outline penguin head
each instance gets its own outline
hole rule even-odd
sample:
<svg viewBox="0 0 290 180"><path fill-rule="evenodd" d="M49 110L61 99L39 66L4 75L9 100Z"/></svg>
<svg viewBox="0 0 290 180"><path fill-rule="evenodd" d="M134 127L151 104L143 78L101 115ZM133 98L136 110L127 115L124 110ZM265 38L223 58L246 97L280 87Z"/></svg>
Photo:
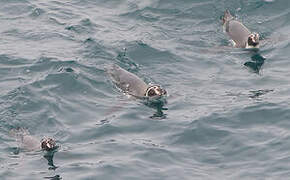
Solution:
<svg viewBox="0 0 290 180"><path fill-rule="evenodd" d="M41 146L42 150L49 151L50 151L56 148L57 147L56 144L55 140L51 138L43 138L41 142Z"/></svg>
<svg viewBox="0 0 290 180"><path fill-rule="evenodd" d="M247 45L248 47L253 48L258 48L259 46L259 34L257 33L251 33L248 38Z"/></svg>
<svg viewBox="0 0 290 180"><path fill-rule="evenodd" d="M153 86L149 86L146 91L145 96L148 97L159 97L167 94L166 90L162 88L160 87L162 86L156 85L151 85Z"/></svg>

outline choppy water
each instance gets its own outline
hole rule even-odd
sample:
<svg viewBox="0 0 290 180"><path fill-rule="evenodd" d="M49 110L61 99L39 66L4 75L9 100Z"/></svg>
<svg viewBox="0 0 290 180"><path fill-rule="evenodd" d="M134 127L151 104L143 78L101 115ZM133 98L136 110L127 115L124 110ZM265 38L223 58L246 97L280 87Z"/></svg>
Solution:
<svg viewBox="0 0 290 180"><path fill-rule="evenodd" d="M164 179L168 180L185 179L287 179L290 174L290 78L289 64L290 50L290 0L246 0L242 1L210 0L184 0L180 1L166 0L75 0L69 1L1 0L0 6L0 179L127 179ZM104 71L104 65L115 63L136 74L147 82L160 83L169 93L164 110L126 97L114 86ZM220 17L225 9L230 9L249 29L260 33L264 42L258 53L229 47L228 37L223 34L220 22ZM43 152L15 152L17 145L14 138L9 135L9 130L17 127L23 127L36 137L50 136L56 138L61 146L55 154L48 155Z"/></svg>

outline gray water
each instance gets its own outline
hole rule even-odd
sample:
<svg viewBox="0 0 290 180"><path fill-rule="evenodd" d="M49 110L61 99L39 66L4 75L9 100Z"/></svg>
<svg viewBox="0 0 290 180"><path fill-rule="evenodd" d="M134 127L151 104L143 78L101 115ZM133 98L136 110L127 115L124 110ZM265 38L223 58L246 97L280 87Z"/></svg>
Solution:
<svg viewBox="0 0 290 180"><path fill-rule="evenodd" d="M12 0L0 0L0 168L0 179L26 179L72 179L76 180L93 179L142 179L146 180L209 179L288 179L290 174L290 95L290 67L289 63L290 49L290 0L245 0L241 1L211 0L183 0L179 1L167 0L81 0L64 1ZM161 84L168 92L167 104L157 106L127 97L111 82L103 67L113 63L117 64L140 77L146 82ZM252 31L259 32L263 43L258 52L232 48L227 36L223 33L220 18L227 8ZM25 128L34 136L40 139L44 136L54 137L60 146L56 152L50 153L20 150L14 137L9 134L10 130L18 127Z"/></svg>

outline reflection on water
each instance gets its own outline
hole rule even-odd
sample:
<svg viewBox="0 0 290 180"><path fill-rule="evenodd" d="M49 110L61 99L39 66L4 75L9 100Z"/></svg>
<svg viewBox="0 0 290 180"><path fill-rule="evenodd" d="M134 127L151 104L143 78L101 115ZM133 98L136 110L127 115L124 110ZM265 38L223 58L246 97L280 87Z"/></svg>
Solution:
<svg viewBox="0 0 290 180"><path fill-rule="evenodd" d="M252 51L253 55L251 57L251 61L248 61L244 63L244 65L252 70L256 73L259 73L263 65L265 60L266 60L266 58L259 54L259 50L254 50Z"/></svg>
<svg viewBox="0 0 290 180"><path fill-rule="evenodd" d="M151 101L149 100L145 101L145 103L144 104L151 108L156 109L156 112L151 116L150 117L150 118L157 119L164 119L166 118L166 114L163 113L163 110L168 110L168 108L166 108L163 106L167 104L167 100L164 98L162 98L157 100Z"/></svg>
<svg viewBox="0 0 290 180"><path fill-rule="evenodd" d="M58 147L55 148L55 149L51 151L47 151L44 155L43 157L47 160L49 167L48 169L51 170L55 170L59 167L54 165L54 160L53 162L54 155L57 151ZM54 175L56 176L46 177L43 178L53 180L58 180L63 179L59 176L61 175Z"/></svg>
<svg viewBox="0 0 290 180"><path fill-rule="evenodd" d="M54 165L53 158L56 151L57 153L57 150L52 150L54 151L50 151L46 152L47 153L43 156L48 162L49 167L50 165L49 169L51 170L54 170L58 168L58 167Z"/></svg>

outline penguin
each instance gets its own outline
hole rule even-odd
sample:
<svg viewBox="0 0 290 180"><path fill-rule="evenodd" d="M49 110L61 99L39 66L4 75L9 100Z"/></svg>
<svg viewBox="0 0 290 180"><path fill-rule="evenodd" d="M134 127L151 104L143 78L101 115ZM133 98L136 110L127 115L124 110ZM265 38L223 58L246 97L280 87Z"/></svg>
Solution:
<svg viewBox="0 0 290 180"><path fill-rule="evenodd" d="M118 88L119 88L125 93L137 98L147 98L151 99L151 98L155 99L166 95L167 94L166 90L161 87L160 85L152 84L148 84L146 83L140 78L134 74L126 70L115 64L113 64L106 67L107 72L111 78Z"/></svg>
<svg viewBox="0 0 290 180"><path fill-rule="evenodd" d="M242 23L234 19L235 18L231 15L229 10L226 10L222 19L223 27L223 28L225 32L231 39L233 41L234 47L239 48L247 48L245 49L254 48L259 48L259 34L254 32L250 32Z"/></svg>
<svg viewBox="0 0 290 180"><path fill-rule="evenodd" d="M29 133L27 129L21 128L10 129L10 135L14 136L22 149L26 151L39 151L37 150L51 151L58 147L57 146L55 140L51 138L45 137L40 141L37 137L33 136Z"/></svg>

